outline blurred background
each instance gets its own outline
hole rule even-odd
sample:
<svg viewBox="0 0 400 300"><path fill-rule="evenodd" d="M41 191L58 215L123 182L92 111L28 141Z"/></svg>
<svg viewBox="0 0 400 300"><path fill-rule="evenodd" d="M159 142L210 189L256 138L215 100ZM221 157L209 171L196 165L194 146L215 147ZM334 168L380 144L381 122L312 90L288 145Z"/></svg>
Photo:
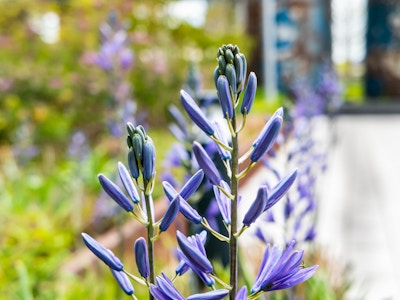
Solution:
<svg viewBox="0 0 400 300"><path fill-rule="evenodd" d="M271 114L278 106L293 107L300 92L316 91L323 77L336 94L319 112L315 134L329 144L326 172L318 187L320 244L329 257L343 267L335 276L348 271L349 280L341 283L340 289L354 291L312 299L400 299L400 247L397 192L400 145L399 127L400 97L400 5L399 1L367 0L180 0L134 0L0 0L0 299L115 299L122 298L110 274L100 266L87 269L87 263L75 258L82 247L80 232L86 231L98 237L125 223L126 219L120 211L101 191L96 176L101 172L115 178L116 162L125 160L125 123L144 124L157 146L158 174L162 174L167 150L176 140L167 128L171 121L168 106L179 103L179 90L185 86L206 91L214 89L213 74L217 49L223 44L237 44L247 57L248 70L257 73L259 85L255 103L255 115ZM155 196L162 197L161 189L155 191Z"/></svg>

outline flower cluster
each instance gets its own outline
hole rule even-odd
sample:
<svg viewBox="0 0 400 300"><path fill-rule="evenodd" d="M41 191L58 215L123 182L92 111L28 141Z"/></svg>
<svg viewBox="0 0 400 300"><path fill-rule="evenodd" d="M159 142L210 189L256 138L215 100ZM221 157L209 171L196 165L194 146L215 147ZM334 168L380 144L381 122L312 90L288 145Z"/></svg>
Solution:
<svg viewBox="0 0 400 300"><path fill-rule="evenodd" d="M135 276L126 271L122 262L110 251L84 232L82 236L87 247L109 267L125 293L135 298L133 288L128 277L149 288L149 299L222 299L228 296L232 300L256 299L264 292L289 288L306 280L314 274L317 266L305 268L302 264L303 252L294 249L295 241L291 241L284 250L275 245L266 247L259 271L251 287L239 286L238 256L239 240L242 234L255 223L257 219L271 209L287 192L295 180L297 172L293 171L272 188L264 186L259 187L255 199L247 199L242 201L252 200L242 219L237 215L241 205L239 190L239 182L248 172L274 145L281 129L283 117L283 109L278 109L267 122L246 153L239 158L239 135L245 126L247 117L252 107L257 86L256 76L252 71L247 79L247 68L246 59L237 46L228 44L218 49L218 65L214 72L214 77L221 111L220 122L211 122L188 92L181 90L181 101L184 109L195 125L216 144L222 163L223 170L218 167L200 142L194 141L192 145L191 154L199 168L178 191L168 180L162 183L166 195L169 201L169 205L161 220L154 220L154 211L152 193L155 182L155 151L153 142L142 126L127 125L128 165L127 169L122 163L118 164L119 175L125 192L105 176L100 173L99 180L104 190L113 200L147 229L147 239L140 237L136 240L134 247L137 268L140 276ZM154 244L161 234L169 228L179 212L191 223L203 228L201 232L187 236L180 231L176 231L178 263L172 280L165 272L157 276L154 267ZM206 217L198 212L191 204L190 199L205 179L211 187L215 196L215 200L226 230L222 231L213 228ZM229 245L229 282L223 281L214 268L204 245L209 234ZM186 274L189 269L211 290L184 297L173 284L176 279ZM241 118L236 109L240 105ZM239 170L241 164L246 164Z"/></svg>

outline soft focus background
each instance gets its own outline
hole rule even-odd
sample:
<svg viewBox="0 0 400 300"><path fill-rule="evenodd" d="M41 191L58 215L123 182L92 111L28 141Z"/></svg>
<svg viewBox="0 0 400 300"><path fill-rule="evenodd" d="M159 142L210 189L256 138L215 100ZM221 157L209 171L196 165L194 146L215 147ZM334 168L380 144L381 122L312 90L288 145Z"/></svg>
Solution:
<svg viewBox="0 0 400 300"><path fill-rule="evenodd" d="M336 278L311 282L317 299L400 299L400 246L398 212L400 198L396 189L399 181L400 126L398 115L400 108L400 4L396 1L360 0L354 1L330 0L185 0L180 1L126 0L0 0L0 299L114 299L123 298L109 272L101 264L89 268L90 254L84 251L79 232L86 231L103 238L117 248L116 253L123 257L132 244L120 242L125 233L117 231L127 220L117 207L101 192L96 175L101 172L115 178L116 162L126 160L124 123L128 121L144 125L157 146L158 174L162 174L166 151L176 139L166 128L171 119L167 110L170 104L179 104L179 89L194 85L201 90L212 90L217 48L226 43L237 44L248 59L248 70L257 74L259 84L254 115L260 117L259 128L263 125L263 118L279 106L295 106L300 94L312 108L321 104L313 101L317 83L327 78L329 87L337 88L337 98L318 113L314 134L328 145L326 171L317 182L319 212L316 241L324 270ZM327 297L320 289L338 292ZM162 191L156 189L155 196L162 197ZM110 230L117 242L109 239ZM132 259L128 265L135 270ZM170 240L163 247L170 247ZM338 294L348 290L345 296Z"/></svg>

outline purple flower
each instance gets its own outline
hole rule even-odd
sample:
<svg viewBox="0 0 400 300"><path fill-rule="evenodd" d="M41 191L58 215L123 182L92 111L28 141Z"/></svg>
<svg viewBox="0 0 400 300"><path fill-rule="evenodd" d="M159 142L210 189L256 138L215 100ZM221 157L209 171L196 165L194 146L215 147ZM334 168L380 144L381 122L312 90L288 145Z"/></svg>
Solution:
<svg viewBox="0 0 400 300"><path fill-rule="evenodd" d="M204 178L204 174L203 170L200 169L188 180L182 188L180 192L180 196L181 195L183 199L187 200L196 192Z"/></svg>
<svg viewBox="0 0 400 300"><path fill-rule="evenodd" d="M213 185L217 185L219 184L221 180L221 176L212 160L204 149L201 145L201 144L195 141L193 144L193 152L198 163L200 167L204 172L207 177Z"/></svg>
<svg viewBox="0 0 400 300"><path fill-rule="evenodd" d="M161 221L160 226L159 225L160 232L166 231L175 219L179 211L180 207L180 197L177 197L171 201L167 210Z"/></svg>
<svg viewBox="0 0 400 300"><path fill-rule="evenodd" d="M284 251L280 248L276 246L271 247L270 245L266 248L257 277L251 291L252 295L261 291L271 291L289 288L307 280L314 274L318 266L316 265L306 268L302 267L301 263L303 256L303 251L296 251L292 252L296 241L292 241Z"/></svg>
<svg viewBox="0 0 400 300"><path fill-rule="evenodd" d="M181 90L181 101L183 105L184 108L194 123L204 132L208 135L213 135L214 133L214 129L211 124L206 117L203 112L189 94L183 90Z"/></svg>
<svg viewBox="0 0 400 300"><path fill-rule="evenodd" d="M134 245L134 250L136 263L138 270L140 274L143 278L147 278L149 276L150 272L149 261L148 257L146 241L143 237L139 237L136 241Z"/></svg>
<svg viewBox="0 0 400 300"><path fill-rule="evenodd" d="M217 88L219 99L223 114L223 117L226 118L231 119L233 115L233 101L231 95L230 88L228 80L225 75L221 75L218 77L217 84Z"/></svg>
<svg viewBox="0 0 400 300"><path fill-rule="evenodd" d="M254 101L255 96L257 87L257 78L254 72L251 72L249 75L247 86L244 94L241 109L241 113L244 114L248 114L249 113L251 108Z"/></svg>
<svg viewBox="0 0 400 300"><path fill-rule="evenodd" d="M256 221L256 220L261 214L264 210L264 208L266 205L268 197L267 188L266 186L263 186L259 188L256 198L251 205L245 216L244 215L243 223L245 226L249 226Z"/></svg>
<svg viewBox="0 0 400 300"><path fill-rule="evenodd" d="M114 255L112 251L106 248L99 243L89 235L85 233L81 233L84 242L89 249L100 259L108 266L112 269L118 271L122 271L124 266L123 265L119 258Z"/></svg>
<svg viewBox="0 0 400 300"><path fill-rule="evenodd" d="M139 203L140 199L139 195L136 188L133 183L130 175L128 171L124 165L120 162L118 164L119 175L122 182L128 194L134 203Z"/></svg>
<svg viewBox="0 0 400 300"><path fill-rule="evenodd" d="M253 144L254 148L251 154L250 153L250 158L252 162L256 162L261 159L263 155L271 149L275 141L279 134L282 123L282 117L279 112L280 110L278 109L266 124Z"/></svg>
<svg viewBox="0 0 400 300"><path fill-rule="evenodd" d="M210 273L214 270L206 254L204 246L198 234L188 237L184 235L179 231L177 231L177 239L179 247L183 255L183 259L188 263L192 265L197 269L202 272L206 273Z"/></svg>
<svg viewBox="0 0 400 300"><path fill-rule="evenodd" d="M105 176L103 174L99 174L98 177L100 183L103 189L117 204L128 212L132 212L134 208L131 200L129 200L117 185L116 185Z"/></svg>
<svg viewBox="0 0 400 300"><path fill-rule="evenodd" d="M122 271L118 271L111 269L110 269L114 277L120 286L123 291L128 295L132 295L134 293L134 289L127 275Z"/></svg>

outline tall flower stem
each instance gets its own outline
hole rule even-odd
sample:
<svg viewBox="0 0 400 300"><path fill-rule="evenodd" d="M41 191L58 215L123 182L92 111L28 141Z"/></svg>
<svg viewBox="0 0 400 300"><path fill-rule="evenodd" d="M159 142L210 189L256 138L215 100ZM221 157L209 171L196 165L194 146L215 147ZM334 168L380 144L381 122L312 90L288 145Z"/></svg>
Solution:
<svg viewBox="0 0 400 300"><path fill-rule="evenodd" d="M147 239L148 247L147 247L149 262L150 271L149 280L150 283L155 284L154 258L154 242L153 238L154 234L154 223L153 225L154 220L152 208L153 202L152 204L150 192L149 194L147 191L147 186L152 183L144 179L143 178L145 190L144 194L146 207L147 219L148 224L147 225ZM149 300L154 300L154 299L149 290Z"/></svg>
<svg viewBox="0 0 400 300"><path fill-rule="evenodd" d="M231 202L231 221L230 244L230 280L231 290L229 298L230 300L234 300L236 296L238 280L238 246L236 232L237 234L237 217L238 195L238 186L239 180L236 175L238 174L238 163L239 157L238 140L238 136L236 132L236 117L234 112L231 121L233 131L232 136L232 161L231 168L232 172L231 181L231 192L234 197Z"/></svg>

